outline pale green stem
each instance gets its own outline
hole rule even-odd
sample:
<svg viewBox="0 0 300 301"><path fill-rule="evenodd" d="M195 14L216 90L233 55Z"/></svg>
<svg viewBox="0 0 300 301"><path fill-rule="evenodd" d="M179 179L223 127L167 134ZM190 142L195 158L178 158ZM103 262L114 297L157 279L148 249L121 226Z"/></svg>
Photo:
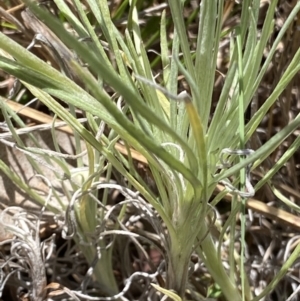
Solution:
<svg viewBox="0 0 300 301"><path fill-rule="evenodd" d="M208 229L206 224L204 222L200 232L199 236L200 240L202 236L201 248L199 247L197 252L201 257L210 273L213 278L220 287L227 300L232 301L241 301L241 296L236 284L232 282L229 276L226 272L224 267L218 256L217 251L212 238L210 234L211 233L207 234Z"/></svg>
<svg viewBox="0 0 300 301"><path fill-rule="evenodd" d="M190 256L192 252L192 244L181 241L178 238L183 236L179 234L176 240L176 238L171 241L169 252L167 260L167 288L174 290L182 298L184 298L187 280L188 280L188 270L189 266Z"/></svg>

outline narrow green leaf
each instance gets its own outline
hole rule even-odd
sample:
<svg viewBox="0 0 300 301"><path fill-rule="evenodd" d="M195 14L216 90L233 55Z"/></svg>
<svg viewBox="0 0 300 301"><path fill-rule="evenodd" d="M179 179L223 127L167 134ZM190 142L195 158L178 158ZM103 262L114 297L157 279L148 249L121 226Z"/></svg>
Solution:
<svg viewBox="0 0 300 301"><path fill-rule="evenodd" d="M283 129L274 136L253 154L244 159L243 161L235 165L219 175L215 179L215 181L218 182L223 179L227 178L239 171L242 168L248 165L253 163L257 160L256 166L262 163L280 144L300 126L300 114L298 114L296 118L292 121Z"/></svg>

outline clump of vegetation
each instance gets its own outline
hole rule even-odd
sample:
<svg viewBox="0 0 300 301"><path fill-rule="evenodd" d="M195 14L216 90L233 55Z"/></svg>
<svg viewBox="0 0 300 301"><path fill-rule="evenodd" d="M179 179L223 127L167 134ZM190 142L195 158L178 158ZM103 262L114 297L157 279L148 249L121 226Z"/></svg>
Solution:
<svg viewBox="0 0 300 301"><path fill-rule="evenodd" d="M6 295L13 286L15 295L41 301L48 298L80 300L194 300L266 300L280 292L278 301L290 299L297 293L295 276L287 276L288 270L292 271L300 252L300 246L283 234L287 247L276 245L272 237L264 241L263 231L278 232L275 218L295 226L290 220L299 209L295 199L300 197L290 190L298 184L297 178L289 188L291 199L286 196L281 180L285 171L292 177L300 167L288 168L296 157L300 141L296 133L300 120L293 82L300 69L300 50L290 40L297 33L297 15L300 9L300 3L291 3L289 13L280 26L276 23L281 5L278 1L243 0L239 3L221 0L184 1L174 0L159 4L151 1L58 1L38 5L33 1L25 0L20 15L12 12L12 1L4 5L2 10L4 33L0 33L0 68L17 79L10 90L10 97L17 97L20 82L26 89L26 95L39 101L41 108L54 119L42 128L50 130L52 147L46 149L34 133L40 126L32 127L14 111L5 98L1 97L1 113L9 135L1 136L1 143L25 155L36 176L43 180L47 192L44 196L8 164L0 160L0 172L41 209L10 206L1 213L0 224L7 236L2 243L1 292ZM74 136L73 153L64 153L58 139L60 129ZM268 189L274 193L278 204L268 207L256 194ZM9 36L9 28L22 33L22 43ZM43 225L54 235L43 239L40 232ZM280 57L282 47L286 47L286 58ZM285 106L282 118L278 118L278 111ZM274 260L277 267L268 269ZM44 170L52 171L51 179ZM12 219L4 219L10 213Z"/></svg>

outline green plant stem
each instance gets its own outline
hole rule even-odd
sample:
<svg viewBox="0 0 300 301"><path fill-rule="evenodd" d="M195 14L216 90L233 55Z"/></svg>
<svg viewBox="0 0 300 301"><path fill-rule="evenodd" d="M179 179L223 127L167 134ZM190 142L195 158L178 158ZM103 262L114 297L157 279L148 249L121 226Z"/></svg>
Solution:
<svg viewBox="0 0 300 301"><path fill-rule="evenodd" d="M239 127L240 145L240 149L245 149L245 123L244 114L245 110L244 105L244 91L243 72L242 49L242 45L241 28L238 26L236 30L237 38L236 38L238 53L238 71L239 93ZM241 276L242 296L242 300L245 301L245 288L246 286L244 266L245 262L244 261L245 248L246 218L245 216L246 198L241 198L241 254L240 258L241 262L240 261ZM240 189L245 191L245 168L241 168L240 173ZM244 158L240 157L240 162L242 162Z"/></svg>
<svg viewBox="0 0 300 301"><path fill-rule="evenodd" d="M98 261L95 267L93 272L102 291L108 296L113 296L119 293L119 291L113 272L112 261L109 250L105 250L106 246L104 242L100 242L99 246L101 249L101 257ZM89 264L91 264L95 258L96 255L95 246L88 246L80 244L79 239L75 239L76 243L80 248L82 252L87 259ZM120 299L115 299L118 300Z"/></svg>
<svg viewBox="0 0 300 301"><path fill-rule="evenodd" d="M223 293L228 301L241 301L241 297L240 293L236 284L232 282L230 278L226 272L222 263L219 257L212 238L210 234L206 224L204 222L202 228L201 226L201 231L199 235L199 239L202 239L201 246L202 248L198 247L198 253L201 257L210 273L213 278L220 287Z"/></svg>
<svg viewBox="0 0 300 301"><path fill-rule="evenodd" d="M188 278L188 270L189 266L190 256L192 252L192 247L191 243L187 243L180 238L188 236L183 233L177 233L177 237L171 238L171 241L167 260L168 264L167 269L167 288L170 289L175 290L182 299L185 294L186 285Z"/></svg>

